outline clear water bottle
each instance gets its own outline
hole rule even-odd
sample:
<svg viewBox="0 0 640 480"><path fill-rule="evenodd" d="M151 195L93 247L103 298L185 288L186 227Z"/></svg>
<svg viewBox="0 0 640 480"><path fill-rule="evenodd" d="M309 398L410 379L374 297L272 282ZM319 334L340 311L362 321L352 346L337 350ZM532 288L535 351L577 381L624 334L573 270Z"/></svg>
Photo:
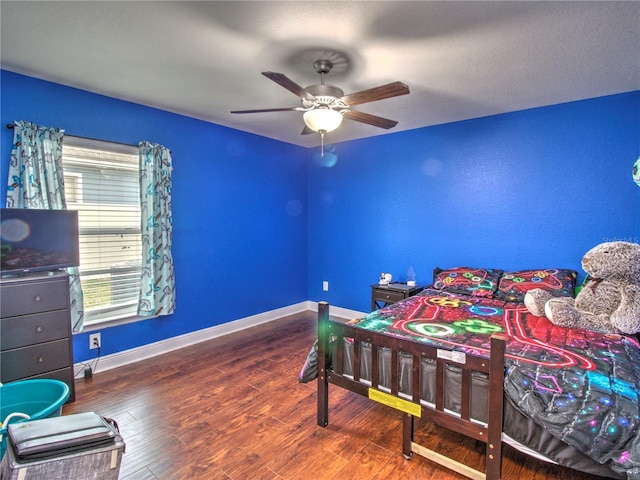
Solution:
<svg viewBox="0 0 640 480"><path fill-rule="evenodd" d="M410 286L415 286L416 284L416 278L415 273L412 266L410 266L407 275L407 285Z"/></svg>

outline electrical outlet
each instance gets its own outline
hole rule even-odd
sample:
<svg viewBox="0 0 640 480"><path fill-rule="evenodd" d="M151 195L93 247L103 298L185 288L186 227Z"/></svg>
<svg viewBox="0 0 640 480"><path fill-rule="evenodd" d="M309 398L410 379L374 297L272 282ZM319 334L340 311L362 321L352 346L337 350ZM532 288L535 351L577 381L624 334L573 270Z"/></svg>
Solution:
<svg viewBox="0 0 640 480"><path fill-rule="evenodd" d="M99 333L89 334L89 348L92 349L100 348L101 346L101 334Z"/></svg>
<svg viewBox="0 0 640 480"><path fill-rule="evenodd" d="M329 282L327 281L323 281L323 291L328 291L329 289Z"/></svg>

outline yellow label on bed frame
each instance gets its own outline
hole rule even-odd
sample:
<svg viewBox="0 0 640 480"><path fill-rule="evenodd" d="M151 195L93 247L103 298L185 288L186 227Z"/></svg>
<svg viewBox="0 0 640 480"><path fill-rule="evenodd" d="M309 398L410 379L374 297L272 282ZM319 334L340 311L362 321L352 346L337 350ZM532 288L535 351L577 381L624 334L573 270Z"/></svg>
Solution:
<svg viewBox="0 0 640 480"><path fill-rule="evenodd" d="M400 398L391 395L369 387L368 393L368 397L372 400L391 407L417 417L421 417L421 406Z"/></svg>

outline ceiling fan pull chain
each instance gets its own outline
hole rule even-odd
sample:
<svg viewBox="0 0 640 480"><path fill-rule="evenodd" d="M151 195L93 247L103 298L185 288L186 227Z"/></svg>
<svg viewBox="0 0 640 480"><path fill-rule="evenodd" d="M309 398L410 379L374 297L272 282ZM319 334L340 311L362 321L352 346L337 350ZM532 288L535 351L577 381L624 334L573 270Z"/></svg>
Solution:
<svg viewBox="0 0 640 480"><path fill-rule="evenodd" d="M325 157L324 156L324 131L320 131L321 137L321 158Z"/></svg>

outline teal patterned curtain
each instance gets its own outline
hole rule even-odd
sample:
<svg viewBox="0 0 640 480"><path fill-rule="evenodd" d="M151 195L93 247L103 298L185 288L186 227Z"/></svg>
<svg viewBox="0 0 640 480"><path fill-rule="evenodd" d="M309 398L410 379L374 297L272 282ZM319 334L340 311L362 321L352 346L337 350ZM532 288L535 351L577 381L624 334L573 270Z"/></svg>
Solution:
<svg viewBox="0 0 640 480"><path fill-rule="evenodd" d="M67 208L65 199L62 160L62 143L64 130L44 127L29 122L17 121L14 125L14 138L8 173L8 184L6 202L7 208L58 209L63 210ZM71 317L73 333L83 331L84 312L83 295L78 268L69 268L70 288Z"/></svg>
<svg viewBox="0 0 640 480"><path fill-rule="evenodd" d="M139 145L142 248L143 252L142 265L142 281L138 314L142 316L170 315L175 309L175 280L172 253L172 231L171 186L172 164L170 150L160 145L142 141Z"/></svg>

